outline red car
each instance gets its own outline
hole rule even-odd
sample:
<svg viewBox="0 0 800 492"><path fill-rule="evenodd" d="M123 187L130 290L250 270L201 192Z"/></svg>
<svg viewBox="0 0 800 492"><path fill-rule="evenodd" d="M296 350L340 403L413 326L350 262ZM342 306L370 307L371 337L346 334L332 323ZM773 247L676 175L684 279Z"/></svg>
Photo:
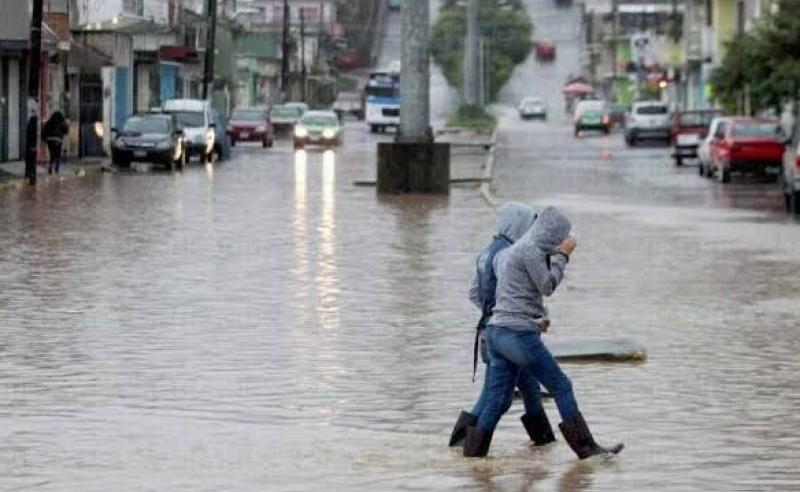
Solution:
<svg viewBox="0 0 800 492"><path fill-rule="evenodd" d="M694 110L678 111L673 114L671 126L671 141L673 148L672 156L677 166L682 166L684 158L698 158L698 146L706 136L712 120L716 117L722 115L721 110L715 109L704 109L702 110Z"/></svg>
<svg viewBox="0 0 800 492"><path fill-rule="evenodd" d="M534 44L535 52L537 60L542 61L554 61L556 53L556 49L555 45L551 42L547 41L536 41Z"/></svg>
<svg viewBox="0 0 800 492"><path fill-rule="evenodd" d="M785 149L779 123L775 119L738 117L720 123L710 145L709 154L710 158L709 167L712 174L716 172L720 182L725 183L730 181L731 172L752 172L765 174L768 168L781 168Z"/></svg>
<svg viewBox="0 0 800 492"><path fill-rule="evenodd" d="M267 148L272 146L274 142L274 133L272 124L270 120L268 108L241 108L235 110L230 118L227 132L231 142L231 146L235 146L237 142L261 142L263 147Z"/></svg>

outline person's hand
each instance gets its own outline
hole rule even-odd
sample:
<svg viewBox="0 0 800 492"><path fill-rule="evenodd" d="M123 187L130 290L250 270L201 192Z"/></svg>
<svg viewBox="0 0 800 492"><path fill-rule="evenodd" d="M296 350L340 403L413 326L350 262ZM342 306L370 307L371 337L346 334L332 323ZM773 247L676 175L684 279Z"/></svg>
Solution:
<svg viewBox="0 0 800 492"><path fill-rule="evenodd" d="M577 245L577 241L574 237L570 236L563 241L559 247L559 251L569 257L573 252Z"/></svg>

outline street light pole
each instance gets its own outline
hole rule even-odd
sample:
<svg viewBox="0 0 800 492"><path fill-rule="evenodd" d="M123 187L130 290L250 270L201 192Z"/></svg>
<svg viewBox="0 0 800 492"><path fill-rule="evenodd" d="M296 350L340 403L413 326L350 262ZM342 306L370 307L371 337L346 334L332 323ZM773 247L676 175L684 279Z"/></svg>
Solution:
<svg viewBox="0 0 800 492"><path fill-rule="evenodd" d="M467 0L466 10L467 20L467 29L465 41L463 72L463 100L465 105L473 107L478 106L480 97L479 96L480 77L479 64L480 50L478 12L478 0Z"/></svg>
<svg viewBox="0 0 800 492"><path fill-rule="evenodd" d="M37 157L39 134L39 122L38 115L40 96L41 37L43 9L43 0L34 0L31 21L28 87L28 122L26 127L25 154L25 177L32 186L36 184L37 176Z"/></svg>
<svg viewBox="0 0 800 492"><path fill-rule="evenodd" d="M281 75L280 88L281 92L280 99L281 103L286 102L286 98L288 97L289 53L289 38L290 16L290 12L288 0L283 0L282 38L282 44Z"/></svg>
<svg viewBox="0 0 800 492"><path fill-rule="evenodd" d="M217 9L217 0L207 0L207 13L209 16L209 23L207 35L206 49L204 63L204 73L202 97L205 101L209 98L210 92L209 87L213 84L214 78L215 39L216 35Z"/></svg>
<svg viewBox="0 0 800 492"><path fill-rule="evenodd" d="M402 9L402 52L400 90L401 103L399 139L403 141L429 141L430 112L430 67L429 0L405 0Z"/></svg>

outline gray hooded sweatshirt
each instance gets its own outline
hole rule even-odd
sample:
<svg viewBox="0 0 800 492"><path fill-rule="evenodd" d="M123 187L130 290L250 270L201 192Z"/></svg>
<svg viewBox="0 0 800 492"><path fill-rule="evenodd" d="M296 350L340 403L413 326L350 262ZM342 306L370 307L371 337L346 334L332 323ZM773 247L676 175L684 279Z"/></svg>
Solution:
<svg viewBox="0 0 800 492"><path fill-rule="evenodd" d="M509 248L497 255L495 259L495 269L497 276L496 303L489 325L505 327L517 330L531 330L542 331L549 322L547 310L544 305L543 298L552 294L562 280L567 261L566 256L557 252L560 245L570 234L571 225L567 218L558 210L549 206L540 212L533 227Z"/></svg>
<svg viewBox="0 0 800 492"><path fill-rule="evenodd" d="M497 235L503 235L513 243L517 241L521 237L530 229L537 217L536 211L532 208L526 205L516 202L509 202L502 205L498 211L496 222ZM477 267L473 272L472 279L470 284L469 295L471 302L482 310L482 300L478 280L478 272L482 274L488 252L488 245L478 256L476 263Z"/></svg>

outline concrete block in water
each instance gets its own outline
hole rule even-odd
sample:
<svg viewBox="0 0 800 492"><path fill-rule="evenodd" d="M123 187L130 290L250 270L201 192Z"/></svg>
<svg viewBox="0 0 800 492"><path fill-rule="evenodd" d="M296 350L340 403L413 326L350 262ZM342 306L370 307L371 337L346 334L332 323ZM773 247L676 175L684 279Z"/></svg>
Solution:
<svg viewBox="0 0 800 492"><path fill-rule="evenodd" d="M378 143L377 193L434 193L445 194L449 193L450 173L450 145L445 143L417 142L394 142L390 143Z"/></svg>
<svg viewBox="0 0 800 492"><path fill-rule="evenodd" d="M647 356L645 347L630 338L598 338L596 339L559 340L544 340L546 344L557 360L575 362L643 362Z"/></svg>

